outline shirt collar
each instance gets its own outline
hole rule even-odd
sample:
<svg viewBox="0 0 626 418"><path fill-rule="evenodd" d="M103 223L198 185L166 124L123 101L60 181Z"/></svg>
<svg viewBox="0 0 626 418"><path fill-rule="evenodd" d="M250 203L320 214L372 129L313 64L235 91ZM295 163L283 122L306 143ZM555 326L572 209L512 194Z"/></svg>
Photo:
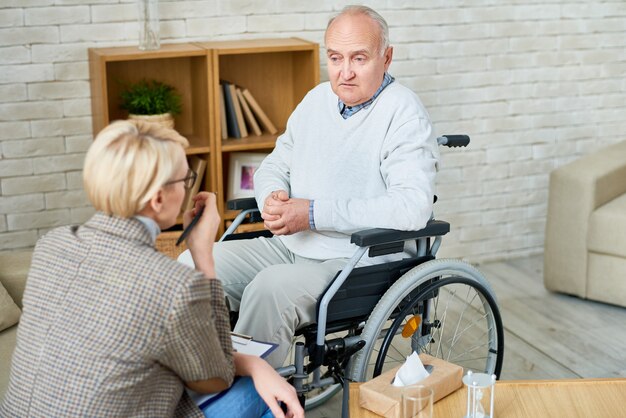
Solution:
<svg viewBox="0 0 626 418"><path fill-rule="evenodd" d="M161 233L160 227L158 225L154 220L148 217L137 215L133 216L144 225L148 231L153 241L155 241L157 236Z"/></svg>
<svg viewBox="0 0 626 418"><path fill-rule="evenodd" d="M369 106L387 86L393 82L396 79L386 72L385 73L381 85L374 94L371 99L363 103L353 106L346 106L344 102L340 99L338 99L338 107L340 115L345 119L346 119L356 113L360 110Z"/></svg>

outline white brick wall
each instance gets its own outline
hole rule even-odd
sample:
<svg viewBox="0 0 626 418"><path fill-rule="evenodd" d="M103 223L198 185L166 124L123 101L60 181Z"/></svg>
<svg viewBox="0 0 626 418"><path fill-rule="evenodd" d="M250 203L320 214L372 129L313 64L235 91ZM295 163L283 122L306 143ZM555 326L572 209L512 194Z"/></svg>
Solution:
<svg viewBox="0 0 626 418"><path fill-rule="evenodd" d="M469 133L473 142L467 150L443 150L438 186L437 214L451 222L453 230L446 239L440 254L478 261L539 253L542 249L549 171L609 143L626 139L626 3L622 0L554 0L548 3L537 0L487 0L425 1L390 0L383 5L370 1L388 19L394 52L391 74L418 93L430 112L438 133ZM92 138L87 47L137 44L136 0L0 0L0 251L33 246L38 237L57 225L84 222L93 212L82 191L81 164ZM338 1L276 0L268 3L245 0L160 0L162 42L293 36L321 42L328 17L346 3ZM321 79L326 80L323 50Z"/></svg>

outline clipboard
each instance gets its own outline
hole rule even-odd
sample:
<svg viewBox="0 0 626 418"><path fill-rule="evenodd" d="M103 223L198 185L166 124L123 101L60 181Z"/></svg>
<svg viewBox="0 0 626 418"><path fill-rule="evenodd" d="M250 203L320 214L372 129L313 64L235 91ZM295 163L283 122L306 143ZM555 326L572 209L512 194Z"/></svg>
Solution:
<svg viewBox="0 0 626 418"><path fill-rule="evenodd" d="M233 344L233 349L236 351L244 354L255 355L262 358L265 358L279 346L276 344L255 340L251 337L246 335L231 332L231 337Z"/></svg>
<svg viewBox="0 0 626 418"><path fill-rule="evenodd" d="M251 355L255 355L259 357L264 358L277 348L277 344L255 340L250 336L231 332L231 338L234 350L240 353ZM198 393L187 388L186 390L189 395L197 406L202 410L208 406L212 402L220 398L230 390L230 387L222 392L211 394L204 394Z"/></svg>

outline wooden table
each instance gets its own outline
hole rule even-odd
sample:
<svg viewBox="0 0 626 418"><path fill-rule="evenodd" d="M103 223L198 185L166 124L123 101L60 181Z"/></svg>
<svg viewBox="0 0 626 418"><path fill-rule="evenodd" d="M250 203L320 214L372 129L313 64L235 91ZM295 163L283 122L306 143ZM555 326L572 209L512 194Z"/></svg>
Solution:
<svg viewBox="0 0 626 418"><path fill-rule="evenodd" d="M501 381L497 382L495 392L495 418L529 418L540 417L569 418L582 417L621 418L626 416L626 379L568 379L566 380L535 380ZM433 418L462 418L466 412L467 392L464 387L435 403ZM378 418L378 415L359 407L359 383L350 385L350 418Z"/></svg>

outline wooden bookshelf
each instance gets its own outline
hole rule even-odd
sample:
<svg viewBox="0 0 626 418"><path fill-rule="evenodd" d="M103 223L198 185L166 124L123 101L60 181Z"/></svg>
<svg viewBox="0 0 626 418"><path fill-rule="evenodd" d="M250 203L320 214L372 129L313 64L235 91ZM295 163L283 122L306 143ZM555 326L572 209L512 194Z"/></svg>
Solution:
<svg viewBox="0 0 626 418"><path fill-rule="evenodd" d="M171 44L165 44L157 51L141 51L134 47L93 48L89 50L89 57L94 135L110 122L117 119L125 119L127 115L119 108L120 94L125 83L135 82L144 79L153 79L172 85L182 96L183 111L175 119L175 129L189 139L191 145L186 151L188 155L198 155L209 162L201 190L214 191L219 196L218 207L224 221L232 219L234 214L225 211L225 197L227 193L229 152L269 152L273 149L276 139L284 130L289 116L308 91L319 83L319 46L315 43L296 38L283 38ZM263 131L262 136L249 136L241 139L229 138L222 141L221 137L219 92L220 80L226 80L249 90L264 111L279 131L275 136Z"/></svg>

